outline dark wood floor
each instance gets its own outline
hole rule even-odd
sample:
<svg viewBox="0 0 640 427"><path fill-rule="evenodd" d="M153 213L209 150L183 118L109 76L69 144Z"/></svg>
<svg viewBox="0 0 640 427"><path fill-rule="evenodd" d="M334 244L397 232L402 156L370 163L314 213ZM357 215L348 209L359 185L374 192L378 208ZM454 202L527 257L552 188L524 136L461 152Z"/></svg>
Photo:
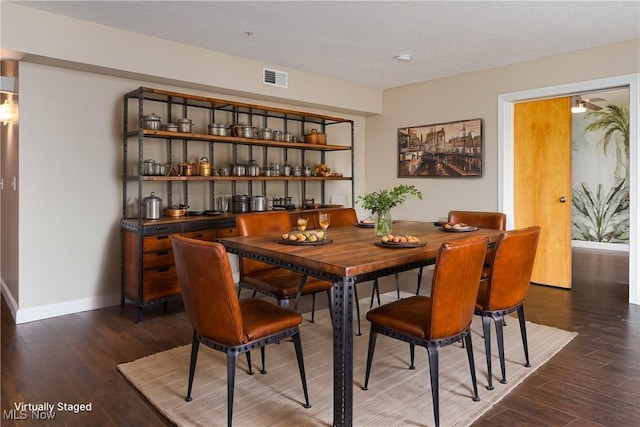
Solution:
<svg viewBox="0 0 640 427"><path fill-rule="evenodd" d="M478 426L637 426L640 419L640 306L628 305L628 259L626 253L608 253L582 249L574 251L573 289L569 291L542 286L532 286L526 305L527 319L534 322L579 332L575 339L473 425ZM142 324L133 324L133 308L112 307L15 326L3 298L1 322L1 403L4 416L17 403L91 403L91 412L75 414L57 411L56 420L47 422L32 420L14 421L2 419L1 426L88 426L156 426L169 425L166 420L139 395L116 369L116 365L190 342L191 329L179 303L171 303L167 315L158 307L147 308ZM404 280L402 290L415 291L415 280ZM387 280L383 285L383 291L393 290L393 281ZM360 289L361 297L371 290L365 283ZM319 297L318 304L326 306L325 298Z"/></svg>

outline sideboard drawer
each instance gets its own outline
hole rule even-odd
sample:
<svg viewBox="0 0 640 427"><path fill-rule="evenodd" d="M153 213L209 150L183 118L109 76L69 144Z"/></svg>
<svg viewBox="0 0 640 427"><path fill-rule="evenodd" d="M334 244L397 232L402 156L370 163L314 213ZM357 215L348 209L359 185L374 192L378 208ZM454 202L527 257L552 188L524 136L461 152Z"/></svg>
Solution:
<svg viewBox="0 0 640 427"><path fill-rule="evenodd" d="M217 235L216 230L210 229L209 230L193 231L194 232L183 233L184 238L185 237L202 240L209 241L214 241Z"/></svg>
<svg viewBox="0 0 640 427"><path fill-rule="evenodd" d="M155 268L145 269L143 272L143 301L145 302L157 299L175 296L175 295L180 294L180 289L174 264Z"/></svg>
<svg viewBox="0 0 640 427"><path fill-rule="evenodd" d="M172 249L165 249L151 252L144 252L142 256L143 269L157 267L174 264L174 258L173 254Z"/></svg>
<svg viewBox="0 0 640 427"><path fill-rule="evenodd" d="M171 249L172 247L171 239L169 234L163 234L165 235L148 236L143 238L143 252L149 252L162 250L167 249Z"/></svg>
<svg viewBox="0 0 640 427"><path fill-rule="evenodd" d="M230 227L226 228L222 228L217 230L217 237L220 238L230 237L234 237L239 235L238 230L236 227Z"/></svg>

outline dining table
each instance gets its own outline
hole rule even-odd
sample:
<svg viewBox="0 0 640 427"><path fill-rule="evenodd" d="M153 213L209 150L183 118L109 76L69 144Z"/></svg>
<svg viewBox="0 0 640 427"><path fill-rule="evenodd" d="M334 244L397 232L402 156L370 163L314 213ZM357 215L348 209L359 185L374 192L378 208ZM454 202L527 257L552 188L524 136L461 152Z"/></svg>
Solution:
<svg viewBox="0 0 640 427"><path fill-rule="evenodd" d="M384 244L368 224L358 223L351 226L329 228L323 241L298 243L284 240L280 234L218 238L229 253L263 262L321 279L333 282L333 289L331 307L333 318L333 359L334 365L333 426L351 426L353 422L353 310L358 302L354 298L356 284L362 282L435 263L437 252L443 243L474 236L487 237L490 244L496 243L502 231L470 227L464 231L444 229L430 222L398 221L393 223L392 234L402 236L412 235L418 238L419 242L400 244Z"/></svg>

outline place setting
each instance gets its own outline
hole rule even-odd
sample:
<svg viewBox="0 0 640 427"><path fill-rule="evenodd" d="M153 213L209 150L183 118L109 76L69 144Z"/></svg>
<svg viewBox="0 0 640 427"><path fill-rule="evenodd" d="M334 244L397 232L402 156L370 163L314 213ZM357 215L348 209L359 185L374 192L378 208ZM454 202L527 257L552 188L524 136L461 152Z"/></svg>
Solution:
<svg viewBox="0 0 640 427"><path fill-rule="evenodd" d="M441 231L450 232L464 232L477 231L478 227L467 225L469 224L463 223L457 223L453 224L449 223L445 223L439 228Z"/></svg>
<svg viewBox="0 0 640 427"><path fill-rule="evenodd" d="M376 246L391 248L412 248L423 247L428 243L425 241L421 241L417 236L411 235L397 235L389 234L381 237L380 240L375 242Z"/></svg>
<svg viewBox="0 0 640 427"><path fill-rule="evenodd" d="M320 230L307 230L308 219L304 217L299 217L296 224L296 230L283 234L280 239L276 240L276 243L289 245L302 246L318 246L330 244L334 241L327 238L327 230L330 224L330 214L326 212L319 212L319 218Z"/></svg>

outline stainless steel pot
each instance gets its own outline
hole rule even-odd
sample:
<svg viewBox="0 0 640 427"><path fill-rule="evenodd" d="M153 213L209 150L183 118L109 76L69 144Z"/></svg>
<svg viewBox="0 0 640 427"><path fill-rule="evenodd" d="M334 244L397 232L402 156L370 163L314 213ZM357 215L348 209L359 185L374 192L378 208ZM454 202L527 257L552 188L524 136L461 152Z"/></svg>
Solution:
<svg viewBox="0 0 640 427"><path fill-rule="evenodd" d="M153 220L160 219L162 210L162 201L159 197L155 196L155 192L151 192L149 196L142 199L141 206L143 214L143 218Z"/></svg>
<svg viewBox="0 0 640 427"><path fill-rule="evenodd" d="M191 119L186 118L182 118L177 120L176 119L176 123L178 128L178 132L187 133L191 133L192 129L192 123Z"/></svg>
<svg viewBox="0 0 640 427"><path fill-rule="evenodd" d="M147 159L143 161L142 175L147 175L145 176L154 175L154 166L156 162L155 160L151 159Z"/></svg>
<svg viewBox="0 0 640 427"><path fill-rule="evenodd" d="M254 212L262 212L266 210L267 200L267 198L262 196L250 196L249 199L249 211Z"/></svg>
<svg viewBox="0 0 640 427"><path fill-rule="evenodd" d="M265 140L271 140L272 136L272 130L269 128L265 128L259 131L259 138Z"/></svg>
<svg viewBox="0 0 640 427"><path fill-rule="evenodd" d="M226 126L221 124L212 123L208 125L209 133L210 135L221 136L228 136L228 130Z"/></svg>
<svg viewBox="0 0 640 427"><path fill-rule="evenodd" d="M143 115L142 120L142 124L144 129L155 130L160 130L161 128L161 117L155 114L156 113L152 113L147 115Z"/></svg>
<svg viewBox="0 0 640 427"><path fill-rule="evenodd" d="M232 125L231 124L230 128L232 132L232 136L246 138L256 138L256 128L252 126L248 125L240 124Z"/></svg>

